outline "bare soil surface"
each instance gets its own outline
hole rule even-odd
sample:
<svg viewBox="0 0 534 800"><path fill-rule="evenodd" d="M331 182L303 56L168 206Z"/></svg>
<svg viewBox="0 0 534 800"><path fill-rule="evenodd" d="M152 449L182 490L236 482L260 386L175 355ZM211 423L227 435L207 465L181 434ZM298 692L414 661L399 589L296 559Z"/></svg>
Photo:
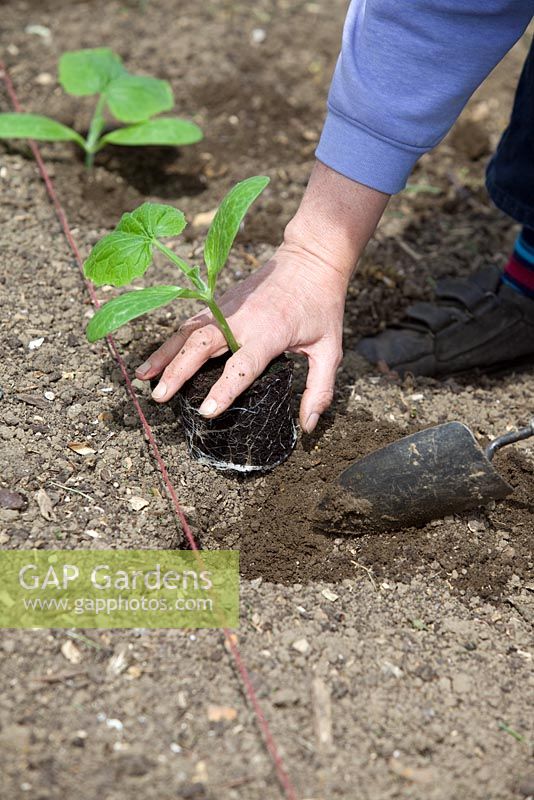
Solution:
<svg viewBox="0 0 534 800"><path fill-rule="evenodd" d="M485 163L505 125L525 48L523 40L480 89L445 142L420 162L406 191L393 200L351 286L345 324L346 354L335 404L312 437L301 436L289 461L269 475L250 479L222 475L190 461L172 406L157 408L143 384L135 386L202 547L240 549L242 570L242 621L237 635L266 714L301 799L513 800L534 795L533 750L533 446L528 441L498 456L497 468L516 489L510 499L473 513L436 521L419 530L351 536L316 526L315 504L338 473L354 459L416 428L456 418L467 423L481 443L533 417L533 371L447 380L395 379L375 373L350 351L357 339L399 317L407 303L430 295L435 278L505 261L516 231L512 223L490 205L483 186ZM149 197L176 204L190 218L213 209L234 181L261 172L273 178L239 240L224 279L229 286L270 256L301 196L313 159L346 6L341 0L232 2L136 2L15 2L3 5L0 55L8 64L25 109L52 115L83 130L89 122L92 102L68 99L56 84L56 60L64 50L108 44L121 53L129 67L171 80L178 112L203 126L205 141L183 150L109 148L89 175L71 146L43 145L42 149L83 253L127 211ZM0 546L4 548L178 548L186 546L119 374L105 345L87 343L83 331L92 309L26 144L2 143L0 147L0 355ZM274 800L283 796L218 632L134 631L4 631L0 639L0 758L4 796L10 800L170 798ZM118 340L130 369L177 327L180 309L157 313L120 331ZM205 225L197 222L174 247L185 258L200 252ZM172 281L172 268L160 261L148 283ZM44 517L35 496L44 488L53 508ZM297 361L295 408L306 367ZM79 651L75 665L64 656L67 640ZM210 706L224 707L227 721L214 722ZM68 445L83 442L94 452L84 456ZM49 37L31 33L31 25L46 26ZM14 504L1 489L21 496ZM10 107L2 90L1 109Z"/></svg>

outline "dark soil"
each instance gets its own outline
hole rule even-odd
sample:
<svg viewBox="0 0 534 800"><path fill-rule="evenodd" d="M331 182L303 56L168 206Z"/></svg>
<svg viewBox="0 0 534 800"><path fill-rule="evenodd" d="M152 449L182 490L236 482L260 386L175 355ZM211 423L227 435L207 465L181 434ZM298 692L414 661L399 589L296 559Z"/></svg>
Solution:
<svg viewBox="0 0 534 800"><path fill-rule="evenodd" d="M196 460L220 470L248 473L269 471L282 463L290 456L295 444L297 434L292 414L291 391L293 363L283 355L275 359L247 390L241 394L228 410L213 420L200 417L198 409L212 387L223 374L229 354L209 360L182 388L178 395L178 407L190 454Z"/></svg>
<svg viewBox="0 0 534 800"><path fill-rule="evenodd" d="M477 595L497 601L505 591L513 574L528 582L533 570L532 533L534 526L534 499L532 495L534 465L512 449L497 455L496 465L501 474L514 488L514 495L498 504L494 520L490 518L480 529L470 530L463 518L434 522L422 528L380 533L366 533L365 508L353 518L355 530L361 530L359 535L334 539L341 535L331 514L329 531L323 530L329 519L328 506L323 515L318 515L317 506L331 490L333 479L355 460L405 434L398 427L378 423L368 414L361 412L357 417L338 415L328 429L315 443L299 448L291 460L266 479L264 487L252 497L245 510L240 546L242 571L248 577L262 576L274 582L286 582L318 580L338 581L354 574L354 561L373 569L377 575L405 581L422 571L429 575L449 577L454 573L453 586L465 596Z"/></svg>

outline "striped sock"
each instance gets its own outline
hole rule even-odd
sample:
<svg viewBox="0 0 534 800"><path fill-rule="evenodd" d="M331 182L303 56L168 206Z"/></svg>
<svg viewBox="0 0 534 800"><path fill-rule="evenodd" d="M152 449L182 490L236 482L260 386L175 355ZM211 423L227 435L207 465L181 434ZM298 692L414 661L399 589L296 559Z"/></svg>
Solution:
<svg viewBox="0 0 534 800"><path fill-rule="evenodd" d="M502 282L519 292L534 299L534 229L530 228L524 227L521 232L516 242L514 249L506 266L502 278Z"/></svg>

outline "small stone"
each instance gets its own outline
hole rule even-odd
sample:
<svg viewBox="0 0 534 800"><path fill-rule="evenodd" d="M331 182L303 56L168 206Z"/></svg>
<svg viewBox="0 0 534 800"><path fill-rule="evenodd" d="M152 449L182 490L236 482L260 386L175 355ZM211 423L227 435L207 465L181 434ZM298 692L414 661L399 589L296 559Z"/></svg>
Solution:
<svg viewBox="0 0 534 800"><path fill-rule="evenodd" d="M100 539L104 538L104 534L101 532L95 529L94 529L89 528L84 531L84 535L87 536L92 539Z"/></svg>
<svg viewBox="0 0 534 800"><path fill-rule="evenodd" d="M118 772L135 777L141 777L147 774L154 766L154 762L143 754L128 754L121 755L118 765Z"/></svg>
<svg viewBox="0 0 534 800"><path fill-rule="evenodd" d="M51 391L45 391L44 394L45 399L46 399L49 401L53 401L55 398L55 393Z"/></svg>
<svg viewBox="0 0 534 800"><path fill-rule="evenodd" d="M196 228L208 227L214 219L217 209L212 209L211 211L205 212L200 212L194 216L192 222L192 226Z"/></svg>
<svg viewBox="0 0 534 800"><path fill-rule="evenodd" d="M39 85L46 86L52 84L54 80L53 76L50 73L44 72L38 74L35 80Z"/></svg>
<svg viewBox="0 0 534 800"><path fill-rule="evenodd" d="M12 753L16 753L20 758L20 754L27 753L31 742L31 728L16 724L9 724L2 728L0 735L0 747L4 757Z"/></svg>
<svg viewBox="0 0 534 800"><path fill-rule="evenodd" d="M10 537L8 534L1 532L0 533L0 545L2 545L6 544L10 541Z"/></svg>
<svg viewBox="0 0 534 800"><path fill-rule="evenodd" d="M129 499L129 503L131 507L134 511L140 511L149 505L149 501L139 496L134 496Z"/></svg>
<svg viewBox="0 0 534 800"><path fill-rule="evenodd" d="M340 597L329 589L324 589L321 593L324 598L332 602L335 602Z"/></svg>
<svg viewBox="0 0 534 800"><path fill-rule="evenodd" d="M0 507L6 509L18 511L23 510L27 507L28 503L26 498L22 494L5 489L0 488Z"/></svg>
<svg viewBox="0 0 534 800"><path fill-rule="evenodd" d="M287 688L282 688L273 692L271 696L272 704L277 707L286 707L296 705L299 701L299 697L297 693L291 689Z"/></svg>
<svg viewBox="0 0 534 800"><path fill-rule="evenodd" d="M114 333L114 338L122 345L128 345L132 341L133 335L133 328L129 325L125 325Z"/></svg>
<svg viewBox="0 0 534 800"><path fill-rule="evenodd" d="M533 774L526 776L520 783L518 788L519 794L526 798L530 797L534 797L534 772Z"/></svg>
<svg viewBox="0 0 534 800"><path fill-rule="evenodd" d="M294 650L303 655L305 655L311 650L309 642L305 638L301 638L293 642L291 646Z"/></svg>
<svg viewBox="0 0 534 800"><path fill-rule="evenodd" d="M80 651L70 639L65 641L61 647L61 653L69 662L73 664L77 664L81 663L82 655Z"/></svg>
<svg viewBox="0 0 534 800"><path fill-rule="evenodd" d="M473 686L471 677L464 673L458 673L452 677L452 687L454 692L458 694L466 694L472 691Z"/></svg>
<svg viewBox="0 0 534 800"><path fill-rule="evenodd" d="M67 410L66 414L68 419L75 419L80 416L83 410L82 404L77 403L73 403Z"/></svg>
<svg viewBox="0 0 534 800"><path fill-rule="evenodd" d="M38 36L48 42L51 40L52 34L50 28L40 24L28 24L25 29L25 33Z"/></svg>
<svg viewBox="0 0 534 800"><path fill-rule="evenodd" d="M126 674L129 679L134 680L140 678L143 673L141 668L137 665L133 665L127 668Z"/></svg>
<svg viewBox="0 0 534 800"><path fill-rule="evenodd" d="M484 522L477 518L473 518L468 521L468 529L473 533L480 533L485 531L485 526Z"/></svg>
<svg viewBox="0 0 534 800"><path fill-rule="evenodd" d="M386 677L390 677L390 676L394 677L398 679L402 677L403 673L402 669L396 665L386 660L383 663L382 668L382 672Z"/></svg>
<svg viewBox="0 0 534 800"><path fill-rule="evenodd" d="M28 349L31 350L35 350L41 347L44 342L44 337L40 337L29 341L28 345Z"/></svg>
<svg viewBox="0 0 534 800"><path fill-rule="evenodd" d="M260 44L264 42L266 38L267 34L265 30L261 28L256 28L252 30L251 36L251 40L253 44Z"/></svg>
<svg viewBox="0 0 534 800"><path fill-rule="evenodd" d="M458 635L465 636L469 634L471 630L471 624L469 621L454 617L446 617L441 621L441 625L444 630Z"/></svg>

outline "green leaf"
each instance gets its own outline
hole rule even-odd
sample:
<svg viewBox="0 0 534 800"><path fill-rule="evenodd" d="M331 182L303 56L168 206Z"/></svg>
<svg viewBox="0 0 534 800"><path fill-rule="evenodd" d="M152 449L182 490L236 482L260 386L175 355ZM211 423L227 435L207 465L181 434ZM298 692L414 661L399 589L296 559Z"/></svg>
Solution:
<svg viewBox="0 0 534 800"><path fill-rule="evenodd" d="M225 264L241 223L249 208L268 184L270 179L265 176L255 176L236 184L224 198L209 229L204 246L204 258L208 269L209 289L214 290L217 275Z"/></svg>
<svg viewBox="0 0 534 800"><path fill-rule="evenodd" d="M120 121L133 123L146 120L155 115L172 108L174 104L173 94L170 84L166 81L150 77L138 76L124 74L111 82L106 91L107 104L112 114Z"/></svg>
<svg viewBox="0 0 534 800"><path fill-rule="evenodd" d="M120 230L116 230L102 238L94 247L84 265L84 274L97 285L110 284L114 286L121 286L131 282L134 278L143 275L152 262L152 243L145 235L140 235Z"/></svg>
<svg viewBox="0 0 534 800"><path fill-rule="evenodd" d="M97 285L110 284L116 286L122 286L142 275L151 264L153 255L153 244L156 238L176 236L182 232L186 225L185 215L173 206L146 202L132 212L123 215L115 231L105 236L96 244L84 265L84 274Z"/></svg>
<svg viewBox="0 0 534 800"><path fill-rule="evenodd" d="M108 48L95 48L69 52L62 55L59 62L59 79L62 86L67 93L78 96L99 94L105 91L109 84L125 72L120 57Z"/></svg>
<svg viewBox="0 0 534 800"><path fill-rule="evenodd" d="M157 286L134 291L128 292L108 302L99 309L89 323L86 330L87 338L91 342L104 337L131 320L160 307L179 297L196 299L198 295L193 291L174 286Z"/></svg>
<svg viewBox="0 0 534 800"><path fill-rule="evenodd" d="M139 123L135 125L118 129L107 134L100 140L101 145L108 143L131 146L141 145L182 146L200 141L203 137L203 132L198 126L191 122L173 117L165 117Z"/></svg>
<svg viewBox="0 0 534 800"><path fill-rule="evenodd" d="M116 230L137 232L142 231L150 239L172 237L177 236L183 231L187 224L183 212L170 205L146 202L130 213L123 215Z"/></svg>
<svg viewBox="0 0 534 800"><path fill-rule="evenodd" d="M74 141L84 147L84 140L77 132L45 116L27 113L1 113L0 118L0 138L28 138L46 141Z"/></svg>

